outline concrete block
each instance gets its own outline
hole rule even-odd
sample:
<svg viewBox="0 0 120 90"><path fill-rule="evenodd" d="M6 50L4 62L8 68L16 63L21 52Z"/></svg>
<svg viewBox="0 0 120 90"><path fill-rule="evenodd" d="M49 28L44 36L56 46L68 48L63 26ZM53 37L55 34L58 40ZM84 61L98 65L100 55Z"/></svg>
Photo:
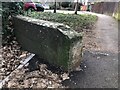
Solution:
<svg viewBox="0 0 120 90"><path fill-rule="evenodd" d="M55 65L60 67L66 71L70 71L75 70L75 68L79 66L82 58L82 34L80 33L78 33L70 28L69 26L59 23L58 23L47 21L37 19L29 18L31 17L17 16L15 17L13 17L14 26L15 30L15 34L17 38L19 43L20 43L23 48L24 49L36 54L37 55L41 58L45 60L51 64Z"/></svg>

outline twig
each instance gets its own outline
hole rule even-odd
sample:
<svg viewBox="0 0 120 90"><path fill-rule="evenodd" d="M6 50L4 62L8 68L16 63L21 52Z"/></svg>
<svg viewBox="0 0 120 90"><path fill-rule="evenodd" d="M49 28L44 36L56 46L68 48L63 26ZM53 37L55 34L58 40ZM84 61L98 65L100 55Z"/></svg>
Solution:
<svg viewBox="0 0 120 90"><path fill-rule="evenodd" d="M32 54L26 58L23 63L22 63L14 70L3 80L0 82L0 88L4 87L2 86L5 85L6 82L9 81L9 77L11 76L14 71L16 71L16 70L21 68L29 62L35 55L36 54Z"/></svg>

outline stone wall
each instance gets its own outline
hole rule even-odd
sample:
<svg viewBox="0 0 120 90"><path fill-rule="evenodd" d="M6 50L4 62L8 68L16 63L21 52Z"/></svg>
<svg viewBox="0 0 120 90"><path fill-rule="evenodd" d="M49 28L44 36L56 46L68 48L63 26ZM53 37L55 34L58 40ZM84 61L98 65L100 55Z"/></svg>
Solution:
<svg viewBox="0 0 120 90"><path fill-rule="evenodd" d="M15 34L19 43L21 44L22 48L36 54L37 55L41 58L45 60L51 64L58 66L62 68L66 71L71 71L75 69L75 68L79 66L82 58L82 34L80 33L78 33L73 30L68 26L58 23L56 23L48 21L40 20L27 17L21 16L15 16L17 17L13 17L14 26L15 30Z"/></svg>

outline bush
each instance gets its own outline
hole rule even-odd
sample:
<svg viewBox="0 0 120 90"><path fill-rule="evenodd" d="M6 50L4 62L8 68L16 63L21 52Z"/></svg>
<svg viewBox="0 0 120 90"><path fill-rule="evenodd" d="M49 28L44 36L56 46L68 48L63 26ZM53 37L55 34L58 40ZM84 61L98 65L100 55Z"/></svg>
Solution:
<svg viewBox="0 0 120 90"><path fill-rule="evenodd" d="M62 1L61 6L65 8L70 7L71 3L72 2L63 2Z"/></svg>
<svg viewBox="0 0 120 90"><path fill-rule="evenodd" d="M33 13L29 14L29 18L30 17L38 19L46 20L55 22L64 23L66 25L68 25L74 29L78 31L82 31L81 30L90 28L94 23L97 19L97 16L93 15L82 15L68 14L57 13L45 12L40 13L36 12L31 12ZM26 14L25 16L27 16Z"/></svg>

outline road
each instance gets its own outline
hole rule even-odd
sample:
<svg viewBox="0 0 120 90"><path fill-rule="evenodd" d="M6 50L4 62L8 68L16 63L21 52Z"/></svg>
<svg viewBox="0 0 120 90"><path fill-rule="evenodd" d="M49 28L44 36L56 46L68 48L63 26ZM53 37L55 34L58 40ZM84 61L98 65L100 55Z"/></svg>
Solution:
<svg viewBox="0 0 120 90"><path fill-rule="evenodd" d="M95 40L99 48L94 48L91 50L86 50L84 51L83 62L81 65L81 66L83 69L83 71L73 72L70 75L70 79L63 82L63 85L68 86L71 88L118 88L118 24L116 20L109 16L88 12L78 12L78 14L93 14L98 16L98 20L96 23L95 29L92 30L96 33L94 37L96 37ZM75 12L70 11L72 12L56 11L59 13L65 13L65 14L69 13L71 14Z"/></svg>

